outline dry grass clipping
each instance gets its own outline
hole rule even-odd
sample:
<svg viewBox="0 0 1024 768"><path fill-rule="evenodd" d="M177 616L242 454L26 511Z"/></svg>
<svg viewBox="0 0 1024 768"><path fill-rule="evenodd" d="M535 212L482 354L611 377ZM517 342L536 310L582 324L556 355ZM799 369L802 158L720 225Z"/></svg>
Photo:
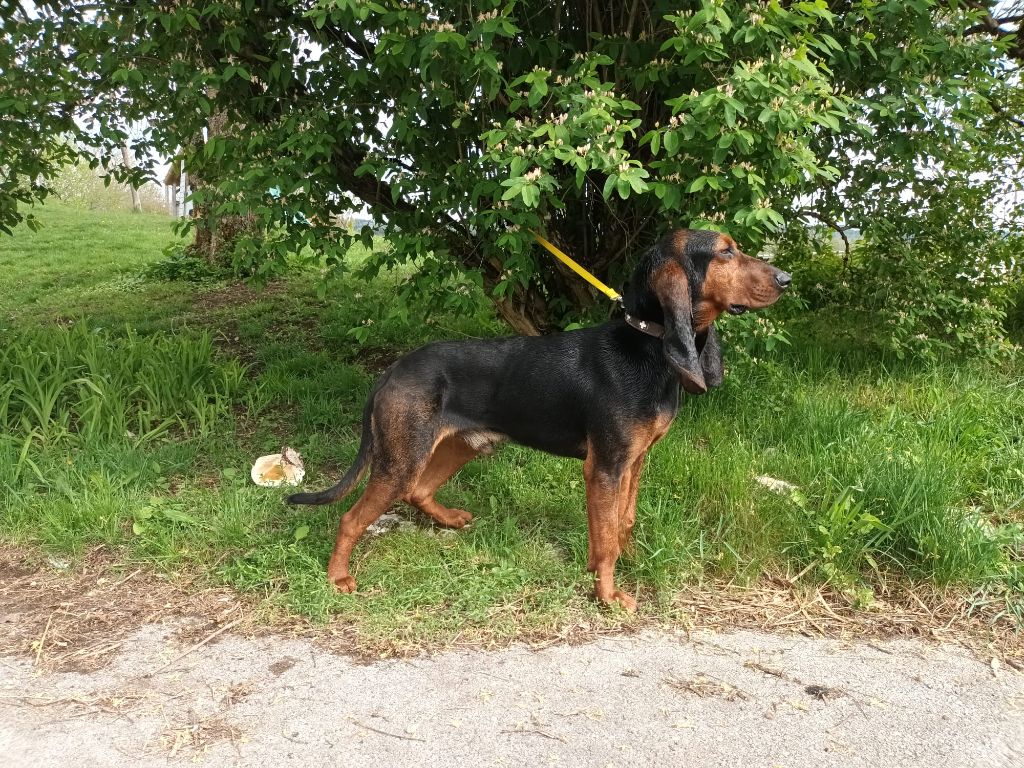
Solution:
<svg viewBox="0 0 1024 768"><path fill-rule="evenodd" d="M48 670L90 672L105 666L129 636L141 626L184 617L204 617L208 622L223 623L242 615L244 603L232 590L202 588L187 579L162 578L147 568L124 569L115 566L111 555L102 549L93 550L73 569L54 569L34 553L9 547L0 548L0 655L30 656L37 667Z"/></svg>
<svg viewBox="0 0 1024 768"><path fill-rule="evenodd" d="M829 637L853 641L921 638L963 645L987 660L994 658L1024 672L1024 632L997 602L972 601L963 591L941 590L895 579L876 588L876 600L870 608L856 608L840 591L806 586L781 577L766 577L752 587L717 582L683 589L656 608L658 615L636 617L597 613L582 599L581 608L569 607L565 619L547 628L525 630L511 637L497 637L485 627L468 628L457 635L433 640L392 638L365 630L345 616L321 625L284 611L269 600L258 602L226 588L208 588L201 574L158 575L150 566L123 566L115 553L99 547L89 552L72 568L53 568L39 552L0 545L0 655L27 655L40 669L90 672L107 664L133 632L147 624L186 619L177 632L183 646L205 642L224 630L250 634L275 633L306 639L327 650L348 654L368 661L383 657L406 656L449 648L474 649L504 647L517 640L538 647L589 642L601 637L649 629L729 631L739 629ZM641 599L654 606L658 596L640 594Z"/></svg>

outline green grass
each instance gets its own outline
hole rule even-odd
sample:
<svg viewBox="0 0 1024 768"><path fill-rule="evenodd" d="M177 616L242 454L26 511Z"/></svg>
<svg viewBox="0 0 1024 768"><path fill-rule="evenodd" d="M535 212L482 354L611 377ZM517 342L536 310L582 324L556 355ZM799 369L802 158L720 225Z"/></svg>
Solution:
<svg viewBox="0 0 1024 768"><path fill-rule="evenodd" d="M0 538L68 554L104 543L126 561L149 563L168 572L199 572L317 621L339 616L364 637L414 642L477 634L499 639L557 632L569 622L619 622L590 603L581 464L512 446L469 465L438 494L441 501L476 513L474 525L457 533L443 531L406 509L414 525L361 542L352 560L360 592L338 596L325 586L325 566L342 506L290 509L281 503L285 491L256 488L247 478L252 459L288 444L304 453L311 487L331 484L355 454L362 404L375 376L392 357L431 339L500 333L484 306L476 317L388 317L388 298L409 272L382 275L370 284L330 285L325 299L317 298L317 274L302 271L262 292L240 286L160 282L142 277L172 235L162 217L87 213L50 205L41 211L45 229L0 240ZM711 578L754 583L765 573L801 573L809 583L831 583L862 597L882 580L904 579L1000 593L1019 606L1024 494L1024 399L1018 394L1022 371L965 361L926 368L880 360L867 350L838 348L793 324L794 344L753 363L736 357L724 387L702 398L686 398L670 434L650 454L641 490L634 551L618 568L625 588L641 592L641 613L664 618L679 587ZM793 483L800 491L779 496L754 481L761 473ZM366 345L357 345L348 332L368 319L374 321Z"/></svg>

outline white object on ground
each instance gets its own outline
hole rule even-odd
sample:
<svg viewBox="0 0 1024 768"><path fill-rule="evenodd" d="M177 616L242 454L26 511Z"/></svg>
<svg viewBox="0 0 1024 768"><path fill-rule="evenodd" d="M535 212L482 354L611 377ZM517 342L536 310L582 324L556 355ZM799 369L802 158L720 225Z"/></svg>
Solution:
<svg viewBox="0 0 1024 768"><path fill-rule="evenodd" d="M757 482L771 491L780 494L786 494L798 488L798 486L783 480L775 478L766 475L762 475L755 478Z"/></svg>
<svg viewBox="0 0 1024 768"><path fill-rule="evenodd" d="M281 453L263 456L256 460L251 471L251 477L254 483L263 487L277 487L283 484L298 485L302 482L305 472L300 453L287 446L282 448Z"/></svg>

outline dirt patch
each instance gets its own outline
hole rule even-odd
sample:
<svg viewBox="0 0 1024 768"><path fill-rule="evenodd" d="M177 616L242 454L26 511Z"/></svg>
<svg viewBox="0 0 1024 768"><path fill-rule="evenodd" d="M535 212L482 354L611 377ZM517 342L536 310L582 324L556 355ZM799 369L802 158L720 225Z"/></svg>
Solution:
<svg viewBox="0 0 1024 768"><path fill-rule="evenodd" d="M102 668L121 651L126 638L141 626L174 619L202 617L203 624L224 623L246 614L246 603L232 590L203 588L189 579L162 577L146 567L117 566L113 554L103 549L94 549L72 568L58 557L49 557L6 546L0 552L0 654L29 656L37 667L49 670L86 672Z"/></svg>
<svg viewBox="0 0 1024 768"><path fill-rule="evenodd" d="M1024 671L1024 635L995 601L987 605L975 600L968 615L966 595L898 585L880 593L872 610L854 609L842 595L819 589L800 589L779 578L745 590L726 583L679 591L667 615L642 617L569 613L563 621L543 630L523 631L513 637L498 637L486 626L468 627L454 635L428 640L381 635L345 615L320 624L286 612L268 600L250 599L228 588L211 588L201 574L159 574L148 565L124 565L118 553L97 547L73 566L34 551L8 546L0 549L0 654L28 657L36 667L51 670L89 671L102 668L120 653L127 638L142 625L175 622L177 642L186 649L217 642L225 629L250 634L275 634L306 638L322 648L366 661L390 657L409 657L440 650L505 647L518 640L535 648L578 644L647 629L731 631L737 629L861 641L921 638L956 643L1010 668ZM269 672L280 676L290 668L284 662Z"/></svg>
<svg viewBox="0 0 1024 768"><path fill-rule="evenodd" d="M762 583L746 588L730 585L681 590L673 602L687 626L717 629L741 628L774 632L796 632L808 636L872 639L921 638L957 643L974 648L998 648L1017 669L1024 669L1024 639L1020 625L1006 607L1001 596L986 597L951 589L943 590L925 585L911 585L894 578L875 587L875 600L866 608L855 607L842 592L824 587L803 587L780 577L769 577Z"/></svg>
<svg viewBox="0 0 1024 768"><path fill-rule="evenodd" d="M193 307L197 312L211 314L220 310L238 307L258 301L271 299L285 293L287 287L285 280L277 280L267 283L264 287L255 288L244 282L232 282L213 289L195 294L193 302Z"/></svg>
<svg viewBox="0 0 1024 768"><path fill-rule="evenodd" d="M360 347L355 353L352 358L355 363L359 365L367 372L373 374L380 374L405 353L393 349Z"/></svg>
<svg viewBox="0 0 1024 768"><path fill-rule="evenodd" d="M300 335L309 349L323 348L316 317L302 311L288 295L288 283L283 280L276 280L259 289L240 282L227 284L195 295L193 307L195 321L213 331L215 347L223 354L236 358L249 367L252 374L260 371L260 363L254 346L246 341L235 312L238 308L261 302L268 305L267 313L271 316L267 324L266 335L276 337Z"/></svg>

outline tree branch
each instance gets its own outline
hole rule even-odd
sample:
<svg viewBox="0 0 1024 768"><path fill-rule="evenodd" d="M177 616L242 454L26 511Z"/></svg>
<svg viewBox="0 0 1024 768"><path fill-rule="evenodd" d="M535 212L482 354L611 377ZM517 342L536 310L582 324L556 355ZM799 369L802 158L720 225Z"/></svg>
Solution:
<svg viewBox="0 0 1024 768"><path fill-rule="evenodd" d="M849 263L851 248L849 240L843 228L833 219L813 209L802 208L795 211L796 216L809 216L821 222L839 234L842 239L844 244L843 266L844 272L847 268Z"/></svg>
<svg viewBox="0 0 1024 768"><path fill-rule="evenodd" d="M1011 37L1014 41L1007 51L1008 55L1019 61L1024 61L1024 27L1019 26L1024 19L1024 14L993 16L991 11L994 3L977 1L968 3L969 7L982 13L980 22L964 31L964 38L975 34L986 33L990 34L994 37ZM1017 29L1004 29L1005 25L1018 25ZM1012 10L1016 10L1015 6Z"/></svg>
<svg viewBox="0 0 1024 768"><path fill-rule="evenodd" d="M993 111L999 117L1024 129L1024 119L1019 118L1007 112L1006 108L989 98L986 98L986 100Z"/></svg>

